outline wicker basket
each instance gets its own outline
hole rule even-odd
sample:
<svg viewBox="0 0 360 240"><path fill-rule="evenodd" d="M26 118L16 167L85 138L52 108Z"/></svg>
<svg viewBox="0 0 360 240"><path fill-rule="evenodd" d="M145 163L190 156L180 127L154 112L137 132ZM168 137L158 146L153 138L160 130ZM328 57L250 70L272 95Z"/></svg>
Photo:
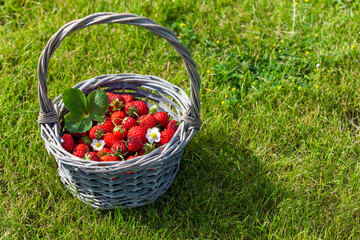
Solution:
<svg viewBox="0 0 360 240"><path fill-rule="evenodd" d="M131 208L141 206L153 202L169 188L177 173L184 148L194 135L201 125L199 93L200 87L200 78L194 62L188 49L182 45L170 30L157 24L152 20L132 14L98 13L66 24L55 33L48 42L40 57L38 65L38 75L39 81L38 90L41 109L38 120L47 151L55 156L58 166L58 172L63 183L74 195L95 208L104 209L123 207ZM47 75L49 61L55 50L66 36L76 31L89 26L104 23L118 23L141 26L154 33L166 39L176 50L182 58L190 78L190 84L191 90L190 99L182 89L158 77L146 75L128 74L103 75L81 82L74 86L87 94L94 90L100 89L109 92L132 94L135 98L147 102L149 107L154 104L158 105L160 111L166 111L174 119L180 122L180 126L170 142L146 155L137 157L127 161L109 162L101 162L87 161L76 157L63 149L60 142L64 123L63 119L67 112L60 95L52 102L47 95Z"/></svg>

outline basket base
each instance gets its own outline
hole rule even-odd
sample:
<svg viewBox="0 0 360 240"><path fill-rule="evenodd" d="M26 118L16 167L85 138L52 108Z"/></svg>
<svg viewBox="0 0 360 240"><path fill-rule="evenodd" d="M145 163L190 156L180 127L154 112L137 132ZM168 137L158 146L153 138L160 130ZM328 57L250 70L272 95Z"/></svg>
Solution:
<svg viewBox="0 0 360 240"><path fill-rule="evenodd" d="M72 166L66 166L63 164L59 168L59 174L61 180L67 189L77 198L94 208L103 210L107 209L122 208L133 208L145 205L153 202L168 190L175 178L179 168L180 158L181 154L174 162L175 163L165 168L142 170L136 173L130 172L122 172L117 175L113 175L109 178L104 177L100 182L97 176L95 180L94 175L99 175L94 173L86 173L88 179L76 177L81 170L77 169ZM150 172L144 177L144 171ZM75 170L78 174L72 174Z"/></svg>

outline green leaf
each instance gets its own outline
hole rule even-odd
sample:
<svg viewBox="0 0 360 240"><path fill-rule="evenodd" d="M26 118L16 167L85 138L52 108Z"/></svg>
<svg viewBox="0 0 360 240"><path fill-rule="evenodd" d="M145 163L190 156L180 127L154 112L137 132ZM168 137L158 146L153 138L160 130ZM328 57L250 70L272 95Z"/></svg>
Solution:
<svg viewBox="0 0 360 240"><path fill-rule="evenodd" d="M103 119L105 114L108 109L109 105L109 99L108 95L105 92L97 90L90 93L87 98L87 110L90 117L92 119L96 121L99 121Z"/></svg>
<svg viewBox="0 0 360 240"><path fill-rule="evenodd" d="M62 97L65 107L72 113L85 115L87 106L86 97L84 93L80 90L76 88L68 88L63 91Z"/></svg>
<svg viewBox="0 0 360 240"><path fill-rule="evenodd" d="M75 133L82 133L87 131L91 129L92 125L92 120L87 116L85 116L81 114L77 114L69 113L65 120L65 126L68 131Z"/></svg>

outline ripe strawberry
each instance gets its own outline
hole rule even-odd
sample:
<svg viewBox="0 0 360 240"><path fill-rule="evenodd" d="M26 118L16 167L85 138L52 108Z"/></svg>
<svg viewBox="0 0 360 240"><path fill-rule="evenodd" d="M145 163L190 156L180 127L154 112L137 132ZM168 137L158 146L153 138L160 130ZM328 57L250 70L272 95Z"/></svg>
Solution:
<svg viewBox="0 0 360 240"><path fill-rule="evenodd" d="M111 96L116 95L114 93L110 92L106 92L107 96L108 94L109 100Z"/></svg>
<svg viewBox="0 0 360 240"><path fill-rule="evenodd" d="M124 99L126 104L127 103L134 101L134 97L131 95L121 95Z"/></svg>
<svg viewBox="0 0 360 240"><path fill-rule="evenodd" d="M74 138L79 138L83 136L86 136L88 134L85 132L83 133L70 133L73 137Z"/></svg>
<svg viewBox="0 0 360 240"><path fill-rule="evenodd" d="M85 160L100 161L100 157L95 153L97 152L89 152L85 154Z"/></svg>
<svg viewBox="0 0 360 240"><path fill-rule="evenodd" d="M98 156L101 157L104 155L108 154L112 154L113 152L111 149L107 148L103 147L105 148L103 148L99 151L97 153Z"/></svg>
<svg viewBox="0 0 360 240"><path fill-rule="evenodd" d="M111 148L112 152L113 151L116 156L125 156L127 154L127 150L126 143L122 140L120 140L113 144L113 146Z"/></svg>
<svg viewBox="0 0 360 240"><path fill-rule="evenodd" d="M169 117L167 113L165 112L156 112L154 115L154 116L159 124L159 127L163 129L167 126L169 121Z"/></svg>
<svg viewBox="0 0 360 240"><path fill-rule="evenodd" d="M124 112L122 111L118 111L114 112L111 116L111 120L114 124L114 125L118 126L116 125L120 125L122 124L124 119L126 116Z"/></svg>
<svg viewBox="0 0 360 240"><path fill-rule="evenodd" d="M66 134L62 136L63 142L61 144L64 149L69 152L71 152L73 148L74 144L74 141L72 136L70 135L72 134Z"/></svg>
<svg viewBox="0 0 360 240"><path fill-rule="evenodd" d="M123 121L123 123L124 127L128 130L135 126L137 126L137 123L135 119L131 117L126 117Z"/></svg>
<svg viewBox="0 0 360 240"><path fill-rule="evenodd" d="M85 144L90 150L91 148L92 139L88 136L84 136L79 139L79 144Z"/></svg>
<svg viewBox="0 0 360 240"><path fill-rule="evenodd" d="M138 125L141 126L145 128L146 130L150 128L156 127L157 123L157 121L155 117L153 116L155 115L143 115L136 121L140 124Z"/></svg>
<svg viewBox="0 0 360 240"><path fill-rule="evenodd" d="M108 134L104 135L103 139L105 142L105 146L109 148L111 148L113 144L119 140L116 136L115 134L111 133L106 133Z"/></svg>
<svg viewBox="0 0 360 240"><path fill-rule="evenodd" d="M110 117L109 118L105 118L107 119L101 124L99 125L103 127L104 131L104 133L111 133L113 130L115 126L112 121Z"/></svg>
<svg viewBox="0 0 360 240"><path fill-rule="evenodd" d="M125 107L125 113L129 116L133 117L135 116L139 117L141 116L149 113L149 109L147 105L144 101L138 100L139 101L134 101L126 104Z"/></svg>
<svg viewBox="0 0 360 240"><path fill-rule="evenodd" d="M170 129L174 132L176 132L178 128L179 124L176 120L171 120L168 124L166 128L169 129Z"/></svg>
<svg viewBox="0 0 360 240"><path fill-rule="evenodd" d="M104 135L104 131L103 126L99 125L97 125L93 127L89 130L89 135L91 139L99 139Z"/></svg>
<svg viewBox="0 0 360 240"><path fill-rule="evenodd" d="M130 160L130 159L138 157L139 156L137 156L131 155L133 156L129 156L126 160Z"/></svg>
<svg viewBox="0 0 360 240"><path fill-rule="evenodd" d="M170 129L166 129L162 131L160 135L160 139L159 144L160 146L165 144L169 142L172 138L175 132L174 132Z"/></svg>
<svg viewBox="0 0 360 240"><path fill-rule="evenodd" d="M100 160L101 161L105 162L106 160L106 162L109 161L118 161L118 158L114 156L110 155L105 155L101 157Z"/></svg>
<svg viewBox="0 0 360 240"><path fill-rule="evenodd" d="M89 149L85 144L80 144L76 146L73 150L73 155L74 155L80 158L84 158L86 153L90 150Z"/></svg>
<svg viewBox="0 0 360 240"><path fill-rule="evenodd" d="M126 126L118 126L114 128L113 131L113 132L117 138L117 139L121 140L126 138L127 136L127 132L128 132L126 128L124 127Z"/></svg>
<svg viewBox="0 0 360 240"><path fill-rule="evenodd" d="M125 104L125 100L121 95L117 94L113 94L109 96L109 106L108 111L111 112L117 111L122 109L123 108Z"/></svg>
<svg viewBox="0 0 360 240"><path fill-rule="evenodd" d="M142 140L139 138L135 136L130 136L127 145L129 151L135 152L139 150L143 147L144 144Z"/></svg>
<svg viewBox="0 0 360 240"><path fill-rule="evenodd" d="M135 126L131 128L128 132L128 133L127 137L130 138L131 136L135 136L142 140L143 142L147 142L147 137L146 139L147 130L143 127L139 126Z"/></svg>
<svg viewBox="0 0 360 240"><path fill-rule="evenodd" d="M137 153L137 156L141 156L145 154L145 149L144 148L140 149Z"/></svg>

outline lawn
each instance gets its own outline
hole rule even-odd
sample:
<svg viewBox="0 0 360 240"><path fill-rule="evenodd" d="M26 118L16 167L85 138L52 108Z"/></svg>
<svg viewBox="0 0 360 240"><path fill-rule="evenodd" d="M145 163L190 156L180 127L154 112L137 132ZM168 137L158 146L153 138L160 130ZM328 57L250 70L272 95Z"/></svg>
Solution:
<svg viewBox="0 0 360 240"><path fill-rule="evenodd" d="M360 109L359 102L360 2L327 0L273 1L260 0L228 1L157 0L115 1L62 1L0 0L0 138L0 149L3 154L0 161L0 239L44 238L49 239L103 239L110 238L159 239L331 239L360 238L360 200L359 127ZM121 209L102 211L92 209L75 198L65 189L58 176L55 158L48 155L40 135L37 119L40 108L37 93L37 61L47 41L63 24L96 12L129 12L150 18L173 31L193 55L201 78L202 127L185 149L178 174L170 189L154 203L134 209ZM48 78L49 98L54 99L64 89L84 80L103 74L130 73L155 75L171 82L190 92L189 78L181 59L165 40L139 27L112 24L94 26L75 33L65 39L50 61Z"/></svg>

